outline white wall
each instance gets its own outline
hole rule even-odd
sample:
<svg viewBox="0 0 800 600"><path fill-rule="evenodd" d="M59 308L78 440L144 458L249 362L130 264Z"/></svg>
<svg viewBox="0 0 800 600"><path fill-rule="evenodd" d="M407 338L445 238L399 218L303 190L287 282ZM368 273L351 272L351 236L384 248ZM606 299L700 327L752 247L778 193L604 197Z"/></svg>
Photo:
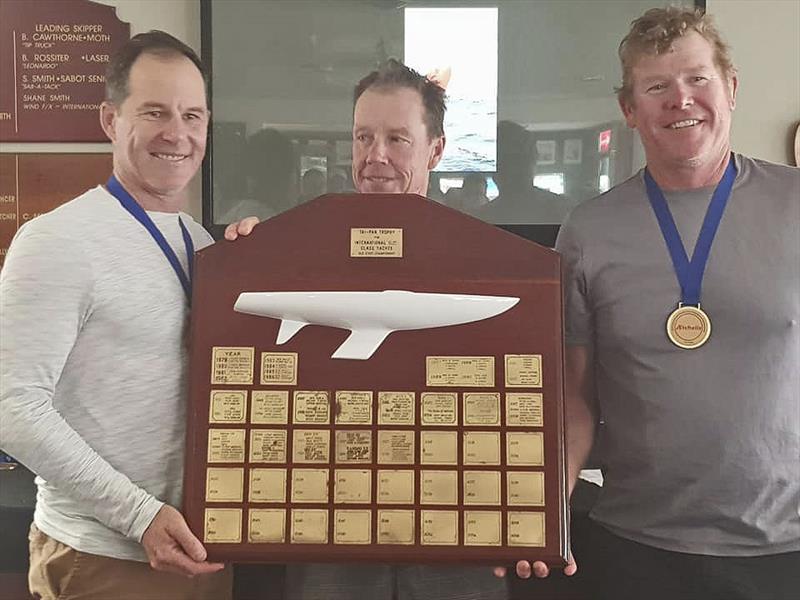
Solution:
<svg viewBox="0 0 800 600"><path fill-rule="evenodd" d="M131 24L131 36L154 29L158 29L168 32L189 45L200 53L200 0L157 0L153 1L133 0L93 0L99 3L117 7L117 18Z"/></svg>
<svg viewBox="0 0 800 600"><path fill-rule="evenodd" d="M795 165L791 150L795 130L800 120L800 0L707 0L707 11L714 16L723 35L732 47L733 60L739 72L739 89L733 129L733 148L743 153L775 162Z"/></svg>

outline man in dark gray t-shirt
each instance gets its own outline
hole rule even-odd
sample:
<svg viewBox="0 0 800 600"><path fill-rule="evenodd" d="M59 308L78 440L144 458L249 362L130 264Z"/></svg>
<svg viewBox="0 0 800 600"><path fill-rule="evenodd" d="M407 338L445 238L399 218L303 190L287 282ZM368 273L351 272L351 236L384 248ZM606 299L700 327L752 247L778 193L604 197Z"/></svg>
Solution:
<svg viewBox="0 0 800 600"><path fill-rule="evenodd" d="M738 81L725 45L707 15L676 7L650 10L637 20L619 48L624 76L618 99L628 125L639 131L647 159L647 168L607 193L576 208L562 227L556 246L565 259L566 301L568 460L572 486L592 447L598 421L597 452L604 471L604 486L592 514L592 533L587 540L575 540L575 555L595 599L790 598L800 591L800 308L800 170L731 153L730 131ZM517 569L521 576L548 574L545 565L521 562Z"/></svg>

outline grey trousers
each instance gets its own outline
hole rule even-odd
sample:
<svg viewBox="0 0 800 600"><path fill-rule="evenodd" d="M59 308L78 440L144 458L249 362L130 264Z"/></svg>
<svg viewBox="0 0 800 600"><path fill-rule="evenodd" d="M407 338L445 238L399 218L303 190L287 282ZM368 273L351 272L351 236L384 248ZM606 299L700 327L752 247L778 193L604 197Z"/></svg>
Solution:
<svg viewBox="0 0 800 600"><path fill-rule="evenodd" d="M371 565L310 564L306 565L287 565L284 600L507 600L509 596L507 582L494 576L492 566L429 566L411 565L405 566Z"/></svg>

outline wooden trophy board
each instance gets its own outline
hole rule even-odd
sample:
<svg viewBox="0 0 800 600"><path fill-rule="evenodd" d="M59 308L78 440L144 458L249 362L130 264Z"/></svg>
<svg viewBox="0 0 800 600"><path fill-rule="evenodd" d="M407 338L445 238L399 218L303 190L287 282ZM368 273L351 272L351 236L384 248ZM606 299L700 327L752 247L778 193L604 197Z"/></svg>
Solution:
<svg viewBox="0 0 800 600"><path fill-rule="evenodd" d="M207 547L210 560L267 562L506 563L520 559L542 560L556 567L566 564L568 542L563 414L563 313L559 257L556 253L416 195L327 195L270 219L236 242L220 242L196 254L193 291L190 403L185 484L185 513L191 528ZM369 358L332 358L332 354L369 354Z"/></svg>

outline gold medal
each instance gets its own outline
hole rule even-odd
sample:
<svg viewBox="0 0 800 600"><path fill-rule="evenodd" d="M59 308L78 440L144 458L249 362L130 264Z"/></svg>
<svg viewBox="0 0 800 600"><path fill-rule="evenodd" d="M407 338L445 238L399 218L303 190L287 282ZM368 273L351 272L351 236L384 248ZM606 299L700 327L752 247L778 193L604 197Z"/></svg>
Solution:
<svg viewBox="0 0 800 600"><path fill-rule="evenodd" d="M694 349L703 345L710 338L711 328L711 322L709 316L698 306L686 306L679 304L678 308L671 313L667 320L666 329L669 339L676 345L685 349Z"/></svg>

